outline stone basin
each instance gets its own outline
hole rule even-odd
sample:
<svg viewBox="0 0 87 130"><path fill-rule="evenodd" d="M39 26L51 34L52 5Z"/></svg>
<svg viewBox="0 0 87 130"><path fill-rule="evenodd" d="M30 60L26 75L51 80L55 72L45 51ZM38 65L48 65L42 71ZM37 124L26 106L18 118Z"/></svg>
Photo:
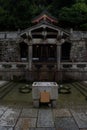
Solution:
<svg viewBox="0 0 87 130"><path fill-rule="evenodd" d="M35 82L31 85L34 86L58 86L56 82Z"/></svg>

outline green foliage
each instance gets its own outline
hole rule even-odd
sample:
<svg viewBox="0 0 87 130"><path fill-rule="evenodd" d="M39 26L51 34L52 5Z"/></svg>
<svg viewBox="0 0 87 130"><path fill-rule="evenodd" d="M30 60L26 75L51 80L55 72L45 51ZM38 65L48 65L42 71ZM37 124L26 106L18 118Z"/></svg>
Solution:
<svg viewBox="0 0 87 130"><path fill-rule="evenodd" d="M75 29L79 29L81 25L86 24L87 22L87 5L84 3L77 3L73 5L71 6L73 7L69 8L65 7L60 10L59 17L60 22L61 22L66 25L67 28L68 26L71 27L71 26L75 28Z"/></svg>
<svg viewBox="0 0 87 130"><path fill-rule="evenodd" d="M84 31L87 31L87 23L80 25L80 29Z"/></svg>
<svg viewBox="0 0 87 130"><path fill-rule="evenodd" d="M87 0L18 0L0 0L0 29L1 31L6 30L16 30L20 28L20 29L24 29L30 26L31 24L31 19L38 15L39 14L44 10L48 10L51 14L58 18L59 21L62 25L63 26L67 27L82 28L80 29L84 28L85 24L87 24Z"/></svg>

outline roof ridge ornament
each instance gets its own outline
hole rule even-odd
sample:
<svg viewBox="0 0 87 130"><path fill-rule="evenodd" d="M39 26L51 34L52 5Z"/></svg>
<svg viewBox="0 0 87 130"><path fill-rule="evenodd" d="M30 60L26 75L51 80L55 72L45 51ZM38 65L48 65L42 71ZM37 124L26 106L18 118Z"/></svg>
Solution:
<svg viewBox="0 0 87 130"><path fill-rule="evenodd" d="M43 11L43 12L32 20L32 23L35 23L33 24L41 22L42 21L46 21L52 23L58 23L57 19L50 14L46 11Z"/></svg>

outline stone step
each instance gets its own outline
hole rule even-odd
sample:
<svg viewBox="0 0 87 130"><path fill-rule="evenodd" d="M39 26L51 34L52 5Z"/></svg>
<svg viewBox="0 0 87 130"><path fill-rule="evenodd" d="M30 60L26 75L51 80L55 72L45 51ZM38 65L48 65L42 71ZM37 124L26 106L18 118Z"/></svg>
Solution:
<svg viewBox="0 0 87 130"><path fill-rule="evenodd" d="M12 82L10 82L6 84L1 87L0 88L0 93L1 93L12 84L14 83Z"/></svg>
<svg viewBox="0 0 87 130"><path fill-rule="evenodd" d="M4 89L0 94L0 99L2 99L9 91L10 93L10 89L11 91L15 85L16 87L17 83L12 83Z"/></svg>
<svg viewBox="0 0 87 130"><path fill-rule="evenodd" d="M87 92L87 86L86 86L83 84L79 82L77 84L84 90Z"/></svg>
<svg viewBox="0 0 87 130"><path fill-rule="evenodd" d="M75 83L72 83L72 87L73 86L80 91L80 93L84 96L85 96L86 99L87 97L87 92L80 87L80 86Z"/></svg>

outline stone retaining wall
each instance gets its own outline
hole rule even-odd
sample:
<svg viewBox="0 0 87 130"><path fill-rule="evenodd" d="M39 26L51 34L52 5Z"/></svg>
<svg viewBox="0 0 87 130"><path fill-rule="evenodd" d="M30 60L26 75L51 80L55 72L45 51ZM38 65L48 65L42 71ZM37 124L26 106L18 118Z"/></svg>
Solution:
<svg viewBox="0 0 87 130"><path fill-rule="evenodd" d="M55 81L59 82L64 80L65 81L79 80L83 81L81 80L86 81L87 79L87 71L81 71L75 70L71 71L73 70L69 70L63 71L65 70L59 71L55 71L57 72L51 71L33 71L23 70L19 69L21 70L9 70L11 71L7 70L3 71L0 70L0 80L9 80L22 81L26 80L27 81Z"/></svg>
<svg viewBox="0 0 87 130"><path fill-rule="evenodd" d="M0 42L0 57L1 61L3 61L10 62L8 61L12 62L15 61L13 62L17 61L16 62L20 61L20 50L18 42L17 44L16 41L12 41L6 40L8 41L4 41Z"/></svg>
<svg viewBox="0 0 87 130"><path fill-rule="evenodd" d="M72 62L66 69L62 63L61 66L62 71L51 70L41 71L37 70L29 72L26 64L25 68L18 67L16 64L11 64L11 67L10 64L10 62L14 62L16 63L20 61L21 60L20 55L20 51L19 40L18 42L20 36L19 32L0 32L0 59L1 63L4 62L8 63L9 65L8 65L9 67L7 68L3 68L7 65L2 66L4 65L0 64L0 78L6 80L12 80L18 78L16 79L22 80L20 79L35 80L43 80L41 79L48 80L53 80L57 81L62 79L60 78L67 79L69 78L74 79L87 80L86 78L87 76L87 65L86 63L81 65L76 65L75 62L79 62L83 63L83 62L87 61L87 32L83 32L85 33L78 31L79 32L73 31L70 35L68 41L69 42L71 43L70 57ZM69 67L70 66L72 67ZM82 66L84 67L81 67Z"/></svg>
<svg viewBox="0 0 87 130"><path fill-rule="evenodd" d="M73 41L70 53L70 59L73 61L81 61L79 62L87 61L87 45L86 41Z"/></svg>

